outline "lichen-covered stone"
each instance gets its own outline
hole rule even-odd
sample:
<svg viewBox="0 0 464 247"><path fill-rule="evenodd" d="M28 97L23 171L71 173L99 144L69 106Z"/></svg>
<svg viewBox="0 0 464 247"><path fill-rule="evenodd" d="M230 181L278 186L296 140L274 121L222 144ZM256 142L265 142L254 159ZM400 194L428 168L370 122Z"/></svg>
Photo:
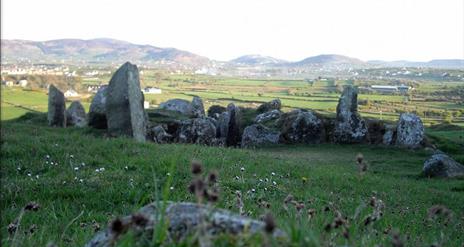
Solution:
<svg viewBox="0 0 464 247"><path fill-rule="evenodd" d="M179 142L184 143L188 143L203 144L210 145L214 138L216 138L216 128L213 122L206 118L196 118L182 121L178 137Z"/></svg>
<svg viewBox="0 0 464 247"><path fill-rule="evenodd" d="M357 89L351 86L346 86L339 100L337 107L337 115L333 135L333 139L335 143L361 143L367 141L368 131L365 121L362 119L357 110Z"/></svg>
<svg viewBox="0 0 464 247"><path fill-rule="evenodd" d="M57 88L53 85L49 85L48 98L48 112L47 117L49 126L60 127L66 127L66 113L65 98L63 93Z"/></svg>
<svg viewBox="0 0 464 247"><path fill-rule="evenodd" d="M136 140L141 142L145 141L146 135L146 115L144 111L143 104L144 99L140 87L139 73L136 65L126 62L114 74L110 81L107 89L106 112L108 131L111 135L118 136L123 135L132 137Z"/></svg>
<svg viewBox="0 0 464 247"><path fill-rule="evenodd" d="M166 130L160 125L158 125L152 128L153 141L157 143L162 144L170 142L173 136L166 132Z"/></svg>
<svg viewBox="0 0 464 247"><path fill-rule="evenodd" d="M241 142L241 146L246 148L249 147L254 147L273 144L278 144L280 136L280 132L272 130L260 124L255 124L248 126L244 129L242 138Z"/></svg>
<svg viewBox="0 0 464 247"><path fill-rule="evenodd" d="M278 120L281 117L282 113L278 110L272 110L258 115L256 116L254 122L257 123L266 123L266 122Z"/></svg>
<svg viewBox="0 0 464 247"><path fill-rule="evenodd" d="M68 126L70 126L85 127L87 124L87 118L84 107L83 106L80 102L81 101L73 101L66 111L67 123Z"/></svg>
<svg viewBox="0 0 464 247"><path fill-rule="evenodd" d="M106 98L107 86L103 86L98 89L98 90L96 94L92 100L89 110L88 117L88 125L95 128L100 129L106 129L107 127L106 108Z"/></svg>
<svg viewBox="0 0 464 247"><path fill-rule="evenodd" d="M242 118L240 108L236 106L232 103L230 103L227 108L227 111L221 114L218 122L219 122L220 134L219 138L224 138L226 146L235 146L239 145L242 136L241 133L241 124Z"/></svg>
<svg viewBox="0 0 464 247"><path fill-rule="evenodd" d="M417 148L421 146L424 139L424 128L423 124L421 120L417 115L410 113L404 113L400 115L397 127L396 145L404 147L413 148Z"/></svg>
<svg viewBox="0 0 464 247"><path fill-rule="evenodd" d="M423 172L425 176L430 177L450 177L448 178L457 177L464 177L464 166L445 154L442 153L438 153L433 155L428 159L424 163Z"/></svg>
<svg viewBox="0 0 464 247"><path fill-rule="evenodd" d="M291 112L283 114L278 122L278 126L280 126L281 134L281 141L284 143L300 143L315 144L323 142L325 138L325 131L322 120L316 116L314 112L310 111L297 109Z"/></svg>
<svg viewBox="0 0 464 247"><path fill-rule="evenodd" d="M265 223L261 221L255 220L234 214L229 211L210 207L200 204L182 202L178 203L166 202L164 214L164 220L167 224L168 238L174 244L197 232L200 226L209 236L213 237L222 234L238 235L243 234L260 234L264 231ZM132 215L124 217L120 219L121 224L126 231L129 230L134 231L135 241L143 239L151 239L153 236L153 228L159 223L159 215L162 215L163 202L149 204L141 209L134 215L137 215L136 219L145 219L142 224L138 224ZM117 234L123 234L126 232L113 232L108 228L96 234L85 246L88 247L106 247L113 246L117 240ZM281 229L275 229L271 236L275 238L286 238L286 234Z"/></svg>

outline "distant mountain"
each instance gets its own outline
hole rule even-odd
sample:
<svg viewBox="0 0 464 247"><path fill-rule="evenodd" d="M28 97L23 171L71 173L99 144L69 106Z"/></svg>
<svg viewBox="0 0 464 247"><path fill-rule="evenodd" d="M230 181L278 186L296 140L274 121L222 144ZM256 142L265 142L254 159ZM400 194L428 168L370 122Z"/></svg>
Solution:
<svg viewBox="0 0 464 247"><path fill-rule="evenodd" d="M1 40L2 52L2 59L9 61L29 60L35 62L78 62L101 63L119 63L127 61L147 63L148 64L172 64L176 65L197 67L204 66L210 63L209 59L189 52L180 50L173 48L162 48L149 45L140 45L134 44L124 41L103 38L87 40L75 39L64 39L45 41L41 42L22 40Z"/></svg>
<svg viewBox="0 0 464 247"><path fill-rule="evenodd" d="M279 59L267 56L257 55L245 55L229 61L229 63L231 63L237 65L257 66L258 65L274 65L286 63L286 61L284 60Z"/></svg>
<svg viewBox="0 0 464 247"><path fill-rule="evenodd" d="M376 60L368 61L368 63L374 65L382 67L425 67L432 68L455 69L464 69L464 59L436 59L426 62L419 62L402 60L394 61L388 61Z"/></svg>
<svg viewBox="0 0 464 247"><path fill-rule="evenodd" d="M366 65L366 63L356 58L349 57L341 55L331 54L324 54L322 55L314 56L306 58L300 61L293 63L294 66L335 66L339 65L350 66L359 66Z"/></svg>

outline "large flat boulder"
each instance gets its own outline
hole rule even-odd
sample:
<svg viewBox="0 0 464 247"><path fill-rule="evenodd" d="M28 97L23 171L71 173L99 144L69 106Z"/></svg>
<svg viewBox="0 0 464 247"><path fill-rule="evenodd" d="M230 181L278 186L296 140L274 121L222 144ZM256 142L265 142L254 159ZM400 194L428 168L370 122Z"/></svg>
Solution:
<svg viewBox="0 0 464 247"><path fill-rule="evenodd" d="M140 88L139 74L137 66L126 61L114 74L109 83L107 90L106 109L106 113L108 129L109 134L115 136L130 136L139 141L145 141L146 135L146 117L143 106L143 95Z"/></svg>
<svg viewBox="0 0 464 247"><path fill-rule="evenodd" d="M433 155L428 159L424 162L423 171L424 175L428 177L450 177L448 178L457 177L464 177L464 166L445 154L441 153L438 153Z"/></svg>
<svg viewBox="0 0 464 247"><path fill-rule="evenodd" d="M220 115L218 123L219 129L219 137L225 139L225 146L236 146L240 143L242 136L242 132L241 127L242 117L240 108L236 106L232 103L227 106L227 110Z"/></svg>
<svg viewBox="0 0 464 247"><path fill-rule="evenodd" d="M106 108L107 91L107 87L106 85L99 88L96 94L92 100L89 110L88 117L88 125L95 128L100 129L106 129L107 127Z"/></svg>
<svg viewBox="0 0 464 247"><path fill-rule="evenodd" d="M368 136L368 130L365 121L361 117L358 112L357 107L357 89L352 86L348 86L344 88L344 89L337 106L337 113L333 135L333 141L336 143L361 143L366 141Z"/></svg>
<svg viewBox="0 0 464 247"><path fill-rule="evenodd" d="M81 101L73 101L66 111L67 123L68 126L84 127L87 126L87 118L85 110L83 106L80 102Z"/></svg>
<svg viewBox="0 0 464 247"><path fill-rule="evenodd" d="M57 88L53 85L49 85L48 98L48 112L47 117L49 126L60 127L66 127L66 113L65 98L63 93Z"/></svg>
<svg viewBox="0 0 464 247"><path fill-rule="evenodd" d="M424 128L423 124L421 120L417 115L410 113L401 114L397 125L396 138L396 145L404 147L413 148L417 148L422 146L422 142L424 139Z"/></svg>
<svg viewBox="0 0 464 247"><path fill-rule="evenodd" d="M280 110L272 110L264 113L262 113L256 116L254 122L257 123L265 123L270 121L274 121L279 120L282 114Z"/></svg>
<svg viewBox="0 0 464 247"><path fill-rule="evenodd" d="M241 142L241 147L247 148L250 147L256 147L265 145L278 144L280 136L280 132L272 130L260 124L254 124L249 126L244 129Z"/></svg>
<svg viewBox="0 0 464 247"><path fill-rule="evenodd" d="M298 143L315 144L323 142L325 138L325 131L323 123L321 119L312 111L298 109L296 110L282 114L282 115L278 122L281 132L281 141L284 143L291 143L289 144Z"/></svg>
<svg viewBox="0 0 464 247"><path fill-rule="evenodd" d="M167 101L160 104L159 108L164 110L173 111L189 117L197 118L205 116L205 112L203 102L201 98L197 96L194 96L191 103L187 100L183 99L171 99Z"/></svg>
<svg viewBox="0 0 464 247"><path fill-rule="evenodd" d="M174 244L199 231L200 227L207 232L208 236L213 237L223 234L237 235L244 234L262 234L265 230L266 224L262 221L254 220L250 218L238 215L226 210L219 209L196 203L180 202L179 203L167 202L167 206L163 207L163 202L150 204L140 209L137 213L121 218L118 225L125 231L121 232L116 232L108 228L96 234L85 246L88 247L105 247L114 246L117 242L118 236L130 230L134 232L134 241L145 239L152 239L154 228L159 222L159 215L163 214L164 220L167 224L168 237ZM272 233L272 237L277 238L286 238L286 234L281 229L275 229ZM165 208L164 212L161 211Z"/></svg>

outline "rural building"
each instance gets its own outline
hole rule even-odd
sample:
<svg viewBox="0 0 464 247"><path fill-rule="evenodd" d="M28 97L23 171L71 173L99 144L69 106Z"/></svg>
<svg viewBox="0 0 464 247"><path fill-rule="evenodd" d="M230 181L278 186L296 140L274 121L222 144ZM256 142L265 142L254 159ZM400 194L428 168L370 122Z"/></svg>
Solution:
<svg viewBox="0 0 464 247"><path fill-rule="evenodd" d="M150 106L150 105L149 101L144 101L144 109L148 109Z"/></svg>
<svg viewBox="0 0 464 247"><path fill-rule="evenodd" d="M386 93L407 93L411 88L411 87L404 85L397 86L383 85L372 85L370 88L371 90L375 92Z"/></svg>
<svg viewBox="0 0 464 247"><path fill-rule="evenodd" d="M24 88L25 87L28 85L28 81L24 79L18 81L18 85Z"/></svg>
<svg viewBox="0 0 464 247"><path fill-rule="evenodd" d="M161 94L162 92L162 90L158 88L152 87L146 87L143 89L143 93L146 94Z"/></svg>

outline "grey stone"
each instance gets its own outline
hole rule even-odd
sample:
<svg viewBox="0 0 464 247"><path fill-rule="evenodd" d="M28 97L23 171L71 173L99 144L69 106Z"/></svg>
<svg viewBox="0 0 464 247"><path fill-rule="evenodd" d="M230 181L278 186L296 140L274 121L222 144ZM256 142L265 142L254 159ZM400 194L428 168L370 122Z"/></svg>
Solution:
<svg viewBox="0 0 464 247"><path fill-rule="evenodd" d="M254 122L257 123L263 123L274 120L278 120L281 117L282 113L278 110L272 110L258 115L256 116Z"/></svg>
<svg viewBox="0 0 464 247"><path fill-rule="evenodd" d="M206 116L205 115L205 111L202 99L200 97L196 96L194 96L191 103L192 107L192 112L194 117L198 118Z"/></svg>
<svg viewBox="0 0 464 247"><path fill-rule="evenodd" d="M60 127L66 127L66 113L65 98L63 93L57 88L53 85L49 85L48 98L48 113L47 117L49 126Z"/></svg>
<svg viewBox="0 0 464 247"><path fill-rule="evenodd" d="M203 144L210 145L213 139L216 138L216 128L213 122L206 118L196 118L182 121L178 138L179 142L184 143L188 143Z"/></svg>
<svg viewBox="0 0 464 247"><path fill-rule="evenodd" d="M80 102L81 101L73 101L66 111L67 122L67 126L72 125L79 127L85 127L87 124L87 118L84 107L83 106Z"/></svg>
<svg viewBox="0 0 464 247"><path fill-rule="evenodd" d="M396 126L390 125L386 125L385 128L385 132L382 138L382 144L385 145L393 145L395 144L396 136Z"/></svg>
<svg viewBox="0 0 464 247"><path fill-rule="evenodd" d="M200 225L209 236L213 237L222 234L238 235L243 234L260 234L264 231L265 223L261 221L251 219L247 217L237 215L226 210L214 208L201 204L182 202L178 203L168 202L163 208L163 202L149 204L142 208L136 213L137 217L146 219L143 225L137 225L132 215L124 217L120 219L122 225L130 227L130 231L134 231L135 241L138 239L152 239L154 226L158 224L161 213L164 217L164 222L167 222L168 237L173 243L177 243L198 232ZM86 243L85 247L106 247L113 246L117 240L117 235L122 233L116 233L107 228L94 236L90 241ZM287 238L287 236L281 229L275 229L271 236L275 238ZM164 214L159 212L165 207Z"/></svg>
<svg viewBox="0 0 464 247"><path fill-rule="evenodd" d="M284 113L281 117L278 123L280 127L281 133L281 141L285 143L300 143L315 144L323 142L325 138L325 131L324 126L322 120L317 117L314 112L310 111L302 110L298 109L288 113Z"/></svg>
<svg viewBox="0 0 464 247"><path fill-rule="evenodd" d="M106 108L107 91L107 87L106 85L99 88L96 94L92 100L89 110L88 117L88 125L95 128L100 129L106 129L107 127Z"/></svg>
<svg viewBox="0 0 464 247"><path fill-rule="evenodd" d="M338 103L337 108L337 115L333 134L333 138L335 143L361 143L367 141L368 131L365 121L362 119L357 110L357 89L351 86L347 86L343 91Z"/></svg>
<svg viewBox="0 0 464 247"><path fill-rule="evenodd" d="M438 153L433 155L428 159L424 163L423 172L425 176L430 177L450 177L448 178L457 177L464 177L464 166L454 160L450 157L443 153Z"/></svg>
<svg viewBox="0 0 464 247"><path fill-rule="evenodd" d="M219 137L224 138L226 146L238 146L242 136L241 133L241 123L242 119L241 112L240 108L236 106L232 103L227 106L227 111L222 113L219 118Z"/></svg>
<svg viewBox="0 0 464 247"><path fill-rule="evenodd" d="M421 120L417 115L410 113L401 113L397 126L396 145L404 147L413 148L417 148L421 146L424 138L424 128L423 124Z"/></svg>
<svg viewBox="0 0 464 247"><path fill-rule="evenodd" d="M192 102L182 99L171 99L167 101L160 104L159 108L165 110L173 111L189 117L198 118L203 117L205 116L205 112L203 102L201 98L197 96L193 96Z"/></svg>
<svg viewBox="0 0 464 247"><path fill-rule="evenodd" d="M116 71L111 79L107 89L106 111L108 131L111 135L118 136L123 135L132 137L136 140L141 142L145 141L146 135L146 117L143 106L143 95L140 88L139 74L137 66L127 62Z"/></svg>
<svg viewBox="0 0 464 247"><path fill-rule="evenodd" d="M249 126L244 129L241 142L241 146L246 148L249 147L256 147L265 145L276 144L279 142L280 132L276 131L274 131L260 124L254 124L250 126Z"/></svg>
<svg viewBox="0 0 464 247"><path fill-rule="evenodd" d="M260 113L269 112L267 111L276 110L280 110L281 108L281 103L280 99L273 99L272 101L264 103L257 108L257 112Z"/></svg>
<svg viewBox="0 0 464 247"><path fill-rule="evenodd" d="M152 130L153 138L154 142L161 144L167 143L171 141L172 137L173 136L168 133L167 133L163 127L164 126L158 125L152 128Z"/></svg>

